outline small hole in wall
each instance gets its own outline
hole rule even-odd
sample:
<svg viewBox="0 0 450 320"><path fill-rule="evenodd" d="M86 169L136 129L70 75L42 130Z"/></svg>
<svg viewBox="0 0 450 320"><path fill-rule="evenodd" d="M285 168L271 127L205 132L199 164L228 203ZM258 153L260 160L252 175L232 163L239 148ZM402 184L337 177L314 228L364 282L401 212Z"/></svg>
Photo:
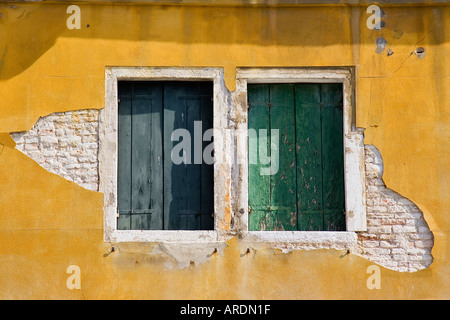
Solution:
<svg viewBox="0 0 450 320"><path fill-rule="evenodd" d="M414 52L419 58L423 58L425 55L426 50L425 49L424 47L419 47L417 48L416 48Z"/></svg>

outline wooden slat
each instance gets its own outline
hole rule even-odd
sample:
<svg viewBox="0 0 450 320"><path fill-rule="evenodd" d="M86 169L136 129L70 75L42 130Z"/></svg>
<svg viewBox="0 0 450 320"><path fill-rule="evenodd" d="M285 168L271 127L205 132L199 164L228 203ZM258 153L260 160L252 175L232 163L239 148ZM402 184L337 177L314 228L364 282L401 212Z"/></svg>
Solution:
<svg viewBox="0 0 450 320"><path fill-rule="evenodd" d="M295 134L294 85L288 84L274 84L270 86L270 130L278 130L279 137L277 142L276 137L272 134L271 139L272 150L271 151L272 161L276 162L275 154L278 153L278 171L270 175L271 210L268 213L268 217L272 230L297 230L296 189L296 175ZM273 148L278 145L278 150Z"/></svg>
<svg viewBox="0 0 450 320"><path fill-rule="evenodd" d="M185 94L189 93L192 95L185 98L180 98L186 105L186 127L191 135L191 164L186 166L186 184L184 187L184 191L186 195L186 200L185 209L189 214L184 214L183 217L185 221L180 227L180 229L191 230L196 230L200 229L201 216L201 165L202 160L201 147L202 143L201 140L202 132L195 132L195 121L201 121L201 109L198 83L183 87ZM198 129L198 122L197 124L197 131ZM195 164L199 162L200 164Z"/></svg>
<svg viewBox="0 0 450 320"><path fill-rule="evenodd" d="M171 158L172 148L182 141L171 141L171 136L173 131L179 128L186 128L186 110L185 101L178 100L178 95L185 93L179 91L180 89L173 83L166 83L164 87L164 156L164 229L169 230L175 230L179 228L179 211L185 209L186 197L185 191L186 181L186 171L185 164L175 165Z"/></svg>
<svg viewBox="0 0 450 320"><path fill-rule="evenodd" d="M132 210L151 209L151 187L150 183L151 179L151 170L150 166L151 152L150 138L152 130L150 113L151 109L151 96L147 96L143 97L142 95L138 98L133 95L132 112L132 139L131 143L132 153L131 162L132 170L131 174L132 182L131 199L132 197ZM144 214L131 215L131 229L150 229L150 215Z"/></svg>
<svg viewBox="0 0 450 320"><path fill-rule="evenodd" d="M201 167L201 216L200 229L205 230L214 230L214 165L205 163L203 159ZM213 128L213 90L212 83L204 83L200 88L200 104L202 127L202 138L206 130ZM202 152L212 142L210 141L202 141Z"/></svg>
<svg viewBox="0 0 450 320"><path fill-rule="evenodd" d="M327 212L324 216L324 229L336 231L345 230L345 217L343 214L345 207L344 183L343 148L343 122L342 99L342 84L322 84L321 89L322 109L321 113L322 125L322 153L323 187L323 208Z"/></svg>
<svg viewBox="0 0 450 320"><path fill-rule="evenodd" d="M119 97L120 101L118 107L118 173L118 188L117 193L118 211L131 211L131 98L132 90L131 83L127 82L119 82ZM123 230L130 229L131 225L130 214L120 214L117 223L118 230Z"/></svg>
<svg viewBox="0 0 450 320"><path fill-rule="evenodd" d="M270 129L269 104L269 85L262 84L256 85L248 85L248 102L249 106L248 117L248 127L249 131L253 131L256 135L249 133L248 150L249 154L248 175L248 181L249 221L249 231L258 230L263 230L270 229L266 217L270 204L270 175L261 175L260 168L267 166L261 164L259 157L259 129ZM270 154L268 145L265 145L266 154ZM254 210L253 207L263 207L263 210Z"/></svg>
<svg viewBox="0 0 450 320"><path fill-rule="evenodd" d="M320 84L298 84L295 91L296 109L296 137L297 169L297 193L298 215L299 222L298 226L298 230L313 231L323 230L323 213L322 190L322 160L320 106Z"/></svg>
<svg viewBox="0 0 450 320"><path fill-rule="evenodd" d="M150 179L151 187L151 205L153 212L151 216L150 229L157 230L163 230L163 160L164 158L163 149L163 91L162 84L154 84L154 88L152 94L152 106L150 119L152 131L150 136L151 156L150 161L151 175Z"/></svg>

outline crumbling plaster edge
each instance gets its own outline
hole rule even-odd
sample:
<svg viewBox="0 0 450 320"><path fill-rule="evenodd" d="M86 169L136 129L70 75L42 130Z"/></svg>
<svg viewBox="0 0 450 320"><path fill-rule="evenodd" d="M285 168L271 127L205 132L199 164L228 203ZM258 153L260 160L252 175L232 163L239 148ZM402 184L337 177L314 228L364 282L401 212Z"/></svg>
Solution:
<svg viewBox="0 0 450 320"><path fill-rule="evenodd" d="M170 263L165 264L166 269L173 269L173 265L180 269L200 265L210 261L215 256L224 256L227 248L234 239L240 257L263 250L264 251L270 250L274 253L279 252L285 254L295 251L329 249L344 250L348 253L357 247L357 236L355 232L328 232L314 231L310 232L300 231L272 231L251 231L238 233L209 231L155 231L139 231L132 233L111 233L114 237L108 240L111 250L103 256L107 257L111 254L129 254L160 255L165 259L169 259Z"/></svg>

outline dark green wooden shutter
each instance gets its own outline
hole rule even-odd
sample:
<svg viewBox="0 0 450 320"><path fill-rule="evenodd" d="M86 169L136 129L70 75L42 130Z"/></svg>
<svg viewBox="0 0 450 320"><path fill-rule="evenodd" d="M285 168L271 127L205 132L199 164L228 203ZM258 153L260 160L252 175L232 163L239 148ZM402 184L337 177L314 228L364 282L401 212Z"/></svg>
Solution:
<svg viewBox="0 0 450 320"><path fill-rule="evenodd" d="M324 216L324 229L334 231L345 230L345 218L344 214L345 208L344 179L343 117L342 84L321 84L321 112L322 134L322 156L323 188L322 193Z"/></svg>
<svg viewBox="0 0 450 320"><path fill-rule="evenodd" d="M118 229L190 230L213 229L213 195L213 166L204 163L175 165L171 159L171 149L178 141L171 141L172 131L178 128L187 129L191 135L192 149L195 143L200 143L201 151L207 142L202 142L203 132L212 127L212 84L191 82L143 82L119 82L118 153ZM202 121L202 131L198 141L194 143L194 121ZM192 163L194 160L194 151L191 149Z"/></svg>
<svg viewBox="0 0 450 320"><path fill-rule="evenodd" d="M345 230L344 205L343 160L343 143L342 84L298 84L294 85L278 84L248 86L249 113L249 129L279 129L279 171L271 176L261 176L259 169L267 165L249 162L249 230ZM257 154L258 150L249 150L249 159ZM260 139L258 134L258 144Z"/></svg>
<svg viewBox="0 0 450 320"><path fill-rule="evenodd" d="M200 155L194 149L199 142L202 150L205 143L201 140L206 129L212 128L213 115L212 96L212 83L184 82L173 82L165 84L164 92L164 125L165 129L164 140L165 149L164 172L164 228L171 230L198 230L213 229L213 214L214 210L213 199L214 194L213 181L213 166L204 163L198 164L195 157ZM188 130L191 138L190 164L174 164L170 156L172 148L180 142L171 140L171 135L173 131L180 128ZM201 121L202 129L200 137L195 135L194 128L195 121Z"/></svg>
<svg viewBox="0 0 450 320"><path fill-rule="evenodd" d="M162 217L156 213L162 211L163 200L162 195L162 161L163 157L162 148L162 86L141 82L132 83L126 82L119 82L118 153L118 208L119 214L118 229L162 229Z"/></svg>
<svg viewBox="0 0 450 320"><path fill-rule="evenodd" d="M118 173L117 200L119 217L117 223L117 227L119 230L130 229L131 225L131 135L132 99L132 88L131 83L119 83L119 98L118 121Z"/></svg>

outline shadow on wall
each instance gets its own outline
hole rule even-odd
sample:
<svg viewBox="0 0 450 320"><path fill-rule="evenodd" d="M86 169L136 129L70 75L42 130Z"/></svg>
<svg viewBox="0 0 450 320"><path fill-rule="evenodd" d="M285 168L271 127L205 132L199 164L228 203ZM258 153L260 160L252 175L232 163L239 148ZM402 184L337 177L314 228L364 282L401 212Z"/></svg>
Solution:
<svg viewBox="0 0 450 320"><path fill-rule="evenodd" d="M34 4L4 4L0 7L0 81L16 76L25 70L54 45L58 37L65 37L138 41L152 41L191 44L200 43L233 45L234 44L252 44L262 46L293 46L297 47L314 46L325 47L340 44L358 44L361 38L368 42L374 41L374 37L361 37L351 30L355 28L360 33L368 16L366 6L356 7L250 7L246 6L240 7L148 5L80 5L80 29L69 30L66 23L71 14L66 12L68 4ZM439 11L434 8L404 6L399 8L390 7L390 19L383 31L398 38L403 34L423 32L425 27L421 20L430 15L439 15ZM417 23L401 24L401 28L392 21L401 21L407 12L409 20L417 18ZM434 20L442 25L442 17L436 16ZM430 42L443 40L433 36ZM84 59L89 58L90 52L84 52Z"/></svg>

